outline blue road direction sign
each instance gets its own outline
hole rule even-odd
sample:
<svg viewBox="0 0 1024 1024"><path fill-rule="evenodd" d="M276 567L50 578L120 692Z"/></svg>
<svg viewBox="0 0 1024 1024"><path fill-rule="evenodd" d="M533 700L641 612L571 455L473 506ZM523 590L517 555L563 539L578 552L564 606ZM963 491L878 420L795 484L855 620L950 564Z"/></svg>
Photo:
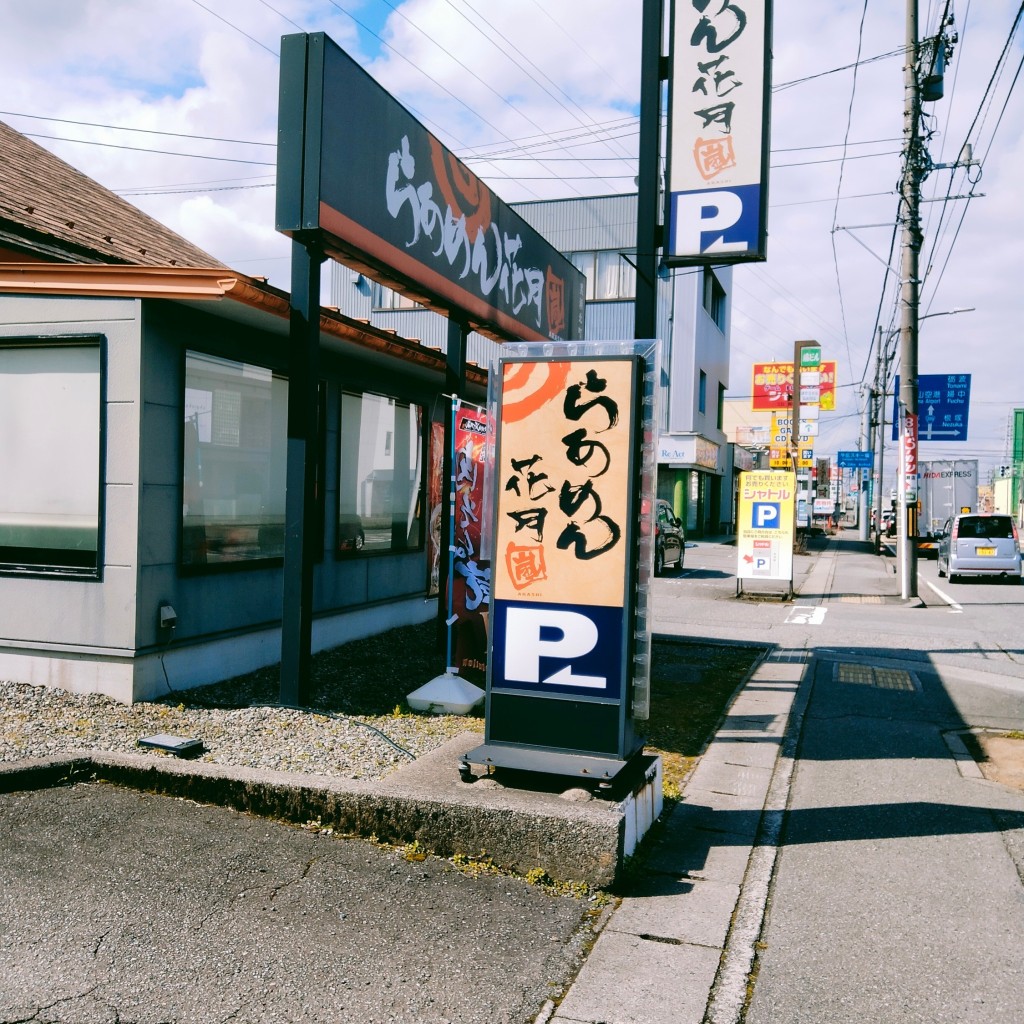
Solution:
<svg viewBox="0 0 1024 1024"><path fill-rule="evenodd" d="M850 451L840 451L838 454L838 466L841 468L864 469L873 469L874 455L873 451L867 450L864 451L856 450Z"/></svg>
<svg viewBox="0 0 1024 1024"><path fill-rule="evenodd" d="M966 441L968 437L968 421L971 379L971 374L934 374L918 376L918 441ZM894 388L892 441L898 440L900 376L896 375Z"/></svg>

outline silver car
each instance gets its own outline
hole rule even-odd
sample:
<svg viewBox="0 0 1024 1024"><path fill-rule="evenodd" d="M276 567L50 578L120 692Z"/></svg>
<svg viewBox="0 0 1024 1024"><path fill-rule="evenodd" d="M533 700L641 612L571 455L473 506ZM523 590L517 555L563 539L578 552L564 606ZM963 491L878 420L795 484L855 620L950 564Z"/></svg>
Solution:
<svg viewBox="0 0 1024 1024"><path fill-rule="evenodd" d="M938 544L937 555L938 577L948 577L953 584L963 577L1001 577L1013 583L1020 583L1022 564L1018 530L1011 515L998 513L958 514L947 520Z"/></svg>

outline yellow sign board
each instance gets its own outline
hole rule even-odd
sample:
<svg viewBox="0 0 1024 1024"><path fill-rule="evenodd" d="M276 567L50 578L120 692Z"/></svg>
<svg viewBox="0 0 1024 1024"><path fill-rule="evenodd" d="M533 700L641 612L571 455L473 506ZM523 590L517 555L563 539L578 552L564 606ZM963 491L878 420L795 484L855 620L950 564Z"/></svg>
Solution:
<svg viewBox="0 0 1024 1024"><path fill-rule="evenodd" d="M772 469L791 469L793 465L793 452L791 448L791 421L772 413L770 438L769 465ZM813 468L814 463L813 446L809 437L800 436L799 447L796 453L796 468Z"/></svg>
<svg viewBox="0 0 1024 1024"><path fill-rule="evenodd" d="M793 573L793 548L796 481L793 472L741 472L739 480L737 524L737 578L791 580Z"/></svg>

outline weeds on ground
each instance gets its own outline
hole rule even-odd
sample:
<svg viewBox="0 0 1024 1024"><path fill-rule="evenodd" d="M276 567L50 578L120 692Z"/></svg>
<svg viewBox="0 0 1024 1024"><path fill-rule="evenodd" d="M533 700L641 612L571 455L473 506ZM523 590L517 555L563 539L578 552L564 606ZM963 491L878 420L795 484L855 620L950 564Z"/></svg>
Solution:
<svg viewBox="0 0 1024 1024"><path fill-rule="evenodd" d="M651 688L651 706L646 749L662 756L664 796L667 801L674 802L680 798L685 780L692 771L726 712L730 699L740 684L749 674L763 652L761 648L687 641L657 640L653 645Z"/></svg>

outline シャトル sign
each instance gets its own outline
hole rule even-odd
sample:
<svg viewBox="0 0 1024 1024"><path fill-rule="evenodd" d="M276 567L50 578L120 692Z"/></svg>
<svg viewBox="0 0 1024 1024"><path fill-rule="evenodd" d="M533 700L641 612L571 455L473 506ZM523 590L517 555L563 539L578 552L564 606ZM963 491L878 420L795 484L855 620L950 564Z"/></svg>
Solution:
<svg viewBox="0 0 1024 1024"><path fill-rule="evenodd" d="M737 578L742 579L791 580L793 569L794 506L796 490L796 477L792 472L768 471L741 472L739 479L737 518Z"/></svg>

